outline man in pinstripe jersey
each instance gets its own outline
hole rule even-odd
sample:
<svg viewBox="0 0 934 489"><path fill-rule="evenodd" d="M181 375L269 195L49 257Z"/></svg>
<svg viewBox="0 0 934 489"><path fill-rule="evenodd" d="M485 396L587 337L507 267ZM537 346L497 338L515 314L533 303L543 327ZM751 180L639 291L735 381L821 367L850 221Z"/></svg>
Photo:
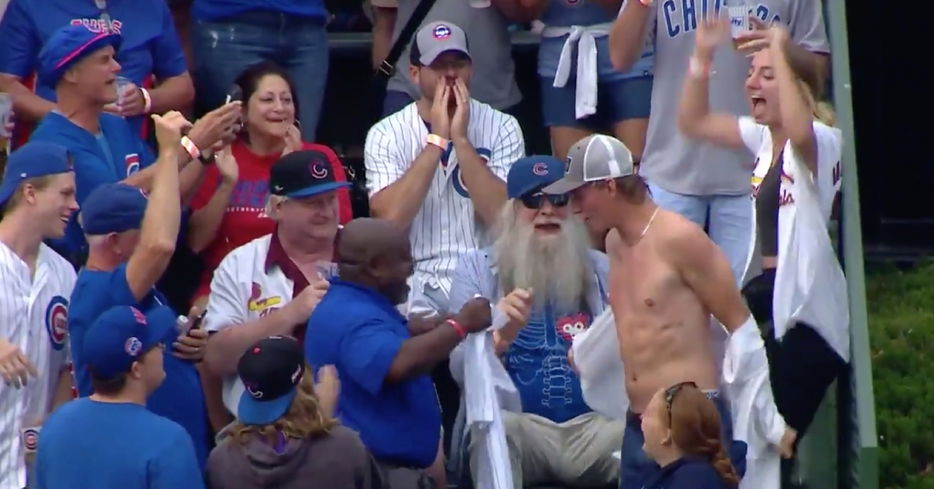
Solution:
<svg viewBox="0 0 934 489"><path fill-rule="evenodd" d="M409 230L415 267L407 309L409 313L445 312L454 269L461 253L488 244L485 237L506 200L505 178L511 164L524 155L523 135L516 119L471 98L468 89L473 68L466 36L461 28L449 22L437 21L426 24L416 34L410 53L410 76L421 91L422 98L373 125L366 139L365 160L371 211L374 216L392 220Z"/></svg>
<svg viewBox="0 0 934 489"><path fill-rule="evenodd" d="M27 479L27 456L31 461L38 439L39 426L52 408L70 398L71 377L68 373L67 326L68 301L75 282L75 271L67 261L42 243L42 239L63 237L70 215L77 210L75 182L71 157L64 147L51 143L33 142L25 145L11 155L0 188L0 205L4 214L0 225L0 373L4 381L0 388L0 489L19 489L33 486Z"/></svg>

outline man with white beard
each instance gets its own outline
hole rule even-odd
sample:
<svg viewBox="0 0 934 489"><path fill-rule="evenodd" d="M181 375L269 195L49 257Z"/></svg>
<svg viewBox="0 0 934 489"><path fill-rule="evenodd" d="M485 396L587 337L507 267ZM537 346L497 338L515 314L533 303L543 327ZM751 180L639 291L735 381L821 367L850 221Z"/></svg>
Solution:
<svg viewBox="0 0 934 489"><path fill-rule="evenodd" d="M611 456L622 441L624 424L595 414L583 401L579 379L568 363L568 351L575 335L587 329L593 319L607 307L607 285L608 263L605 255L592 249L585 224L569 212L569 195L544 195L542 188L558 180L564 172L562 163L551 156L529 156L514 163L507 176L507 201L500 214L498 239L491 248L470 251L462 256L454 275L449 310L456 310L476 295L487 298L509 319L507 325L492 333L495 349L520 395L523 410L521 414L502 411L515 489L530 485L561 484L576 487L602 487L617 480L620 464ZM477 481L479 448L472 443L470 447L473 476Z"/></svg>

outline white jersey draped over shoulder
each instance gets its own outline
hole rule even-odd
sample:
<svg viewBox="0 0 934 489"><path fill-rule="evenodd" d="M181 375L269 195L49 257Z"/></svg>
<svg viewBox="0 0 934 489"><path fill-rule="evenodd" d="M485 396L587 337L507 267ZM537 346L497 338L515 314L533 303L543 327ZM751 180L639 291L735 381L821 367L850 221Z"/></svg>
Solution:
<svg viewBox="0 0 934 489"><path fill-rule="evenodd" d="M35 367L39 375L20 390L0 382L0 489L22 489L26 483L25 452L20 436L21 429L35 426L49 414L61 371L68 366L69 359L68 336L68 306L76 279L76 274L71 264L45 244L40 244L34 276L30 271L28 265L5 244L0 243L0 337L17 346Z"/></svg>
<svg viewBox="0 0 934 489"><path fill-rule="evenodd" d="M480 222L461 175L456 152L450 144L440 161L425 199L410 228L410 238L415 267L413 295L424 285L441 289L446 297L450 292L452 276L460 254L489 244L488 231ZM365 163L368 193L371 197L401 178L426 146L426 138L430 132L428 125L419 115L416 102L381 120L370 129L365 142ZM467 131L469 139L477 153L487 161L490 171L505 181L509 169L514 162L525 155L524 141L520 126L515 118L476 100L471 100L469 122Z"/></svg>

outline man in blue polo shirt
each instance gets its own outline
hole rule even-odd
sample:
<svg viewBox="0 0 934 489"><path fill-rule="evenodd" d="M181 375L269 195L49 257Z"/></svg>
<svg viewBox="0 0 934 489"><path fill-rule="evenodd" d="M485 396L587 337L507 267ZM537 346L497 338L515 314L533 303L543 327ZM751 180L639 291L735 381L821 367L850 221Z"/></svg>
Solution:
<svg viewBox="0 0 934 489"><path fill-rule="evenodd" d="M70 25L85 25L94 33L109 32L123 36L123 41L116 58L122 68L119 74L133 83L125 87L121 107L112 106L111 110L126 117L136 137L144 137L142 129L147 121L146 114L185 109L194 98L194 89L171 14L164 0L11 0L0 27L0 36L5 46L0 52L0 90L15 94L17 116L24 120L37 121L54 108L56 97L54 85L35 83L35 94L28 84L32 75L37 69L38 53L58 29ZM153 76L159 84L154 87Z"/></svg>
<svg viewBox="0 0 934 489"><path fill-rule="evenodd" d="M88 238L90 252L86 266L80 270L71 300L68 325L77 384L80 396L89 395L93 389L84 346L84 337L90 326L105 310L118 305L132 305L145 312L166 304L165 297L153 286L163 273L173 253L179 228L180 210L177 166L174 155L182 129L189 125L179 113L173 112L162 118L155 116L157 138L160 146L160 156L156 163L152 189L148 201L140 189L119 183L102 185L88 196L80 213L81 224ZM146 400L149 409L182 425L192 437L202 468L207 455L208 434L205 407L199 378L194 363L203 357L208 333L199 327L184 334L172 328L162 340L173 352L165 357L166 381Z"/></svg>
<svg viewBox="0 0 934 489"><path fill-rule="evenodd" d="M84 25L74 25L60 28L48 39L39 55L39 77L42 82L55 87L57 96L57 107L44 118L30 140L54 142L66 146L74 156L78 203L83 206L84 199L100 184L122 181L143 189L149 189L153 172L144 170L154 160L151 151L133 132L125 119L104 112L104 107L117 99L115 81L121 66L115 61L115 54L122 41L121 35L104 32L95 32ZM194 158L206 157L213 144L231 135L239 114L239 103L225 106L200 119L178 143L179 148L183 147L188 151L171 150L176 162L176 172L181 167L181 194L186 197L193 190L203 169L201 164L187 164ZM74 218L67 228L65 239L53 242L53 248L70 258L83 251L85 241ZM203 163L210 163L209 159L201 158Z"/></svg>
<svg viewBox="0 0 934 489"><path fill-rule="evenodd" d="M419 318L407 321L398 311L395 306L406 301L409 290L406 281L413 271L413 261L407 232L385 219L356 219L343 228L339 247L339 280L332 281L328 292L314 310L308 322L305 345L307 359L312 366L335 365L342 383L337 415L344 424L357 431L382 468L390 487L418 487L427 480L423 470L435 461L438 451L441 429L440 408L429 373L470 333L483 330L490 325L491 309L487 300L480 298L467 302L456 317Z"/></svg>
<svg viewBox="0 0 934 489"><path fill-rule="evenodd" d="M38 452L37 487L43 489L198 489L204 487L191 439L181 426L144 408L147 399L167 377L163 367L163 341L175 328L174 314L166 307L152 308L147 315L132 306L118 306L104 312L85 335L83 348L95 388L95 394L65 404L44 423Z"/></svg>

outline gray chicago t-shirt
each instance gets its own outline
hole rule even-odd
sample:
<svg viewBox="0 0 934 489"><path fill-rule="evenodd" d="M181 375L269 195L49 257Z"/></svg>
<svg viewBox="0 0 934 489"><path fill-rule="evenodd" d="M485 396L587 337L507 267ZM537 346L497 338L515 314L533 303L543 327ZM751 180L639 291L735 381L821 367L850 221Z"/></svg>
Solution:
<svg viewBox="0 0 934 489"><path fill-rule="evenodd" d="M677 128L677 113L690 56L694 52L697 22L705 11L713 13L722 4L731 5L743 3L737 0L656 0L657 10L651 15L649 32L655 43L655 73L647 141L640 173L653 183L669 191L690 195L739 195L751 192L750 173L753 167L753 155L745 150L734 151L686 139ZM820 0L750 0L745 3L753 7L755 15L767 23L782 22L788 25L792 40L812 52L829 53ZM711 70L710 87L710 110L747 116L749 107L743 87L751 61L727 44L717 50Z"/></svg>
<svg viewBox="0 0 934 489"><path fill-rule="evenodd" d="M488 104L500 110L513 106L521 100L521 95L515 81L510 37L507 28L507 20L494 8L472 8L467 0L436 0L422 24L437 21L448 21L462 28L466 33L473 63L470 90L472 98ZM407 46L396 63L396 72L387 84L387 89L406 92L414 99L420 98L420 91L411 80L409 73L409 46ZM419 0L398 0L398 12L393 34L393 43L398 38L405 24L414 12Z"/></svg>

